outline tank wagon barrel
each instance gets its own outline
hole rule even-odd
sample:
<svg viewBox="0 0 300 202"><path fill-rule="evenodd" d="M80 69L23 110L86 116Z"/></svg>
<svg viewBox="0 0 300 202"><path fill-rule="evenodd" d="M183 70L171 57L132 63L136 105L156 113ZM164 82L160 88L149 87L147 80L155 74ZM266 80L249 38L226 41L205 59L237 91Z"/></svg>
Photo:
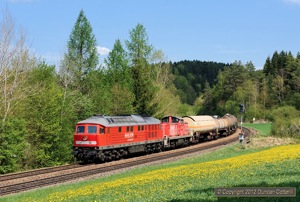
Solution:
<svg viewBox="0 0 300 202"><path fill-rule="evenodd" d="M189 133L193 135L193 138L195 142L202 141L208 139L217 139L220 135L222 136L226 136L230 134L236 130L237 128L237 120L235 116L228 114L226 114L226 115L220 118L215 118L211 116L207 115L193 116L185 116L183 117L184 121L188 123Z"/></svg>

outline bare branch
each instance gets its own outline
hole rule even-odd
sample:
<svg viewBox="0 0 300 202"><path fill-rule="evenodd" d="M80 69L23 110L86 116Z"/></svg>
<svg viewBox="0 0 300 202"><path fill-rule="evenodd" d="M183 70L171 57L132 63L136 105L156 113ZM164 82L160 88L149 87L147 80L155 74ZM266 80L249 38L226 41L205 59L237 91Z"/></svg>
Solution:
<svg viewBox="0 0 300 202"><path fill-rule="evenodd" d="M26 46L26 39L25 35L23 31L16 31L15 23L8 11L2 12L3 18L2 16L3 21L0 24L0 92L1 96L0 103L0 117L2 120L2 126L4 126L6 119L13 109L13 107L17 105L21 99L25 98L27 91L25 86L26 78L28 74L28 70L32 68L35 62L34 58L30 56L28 48Z"/></svg>

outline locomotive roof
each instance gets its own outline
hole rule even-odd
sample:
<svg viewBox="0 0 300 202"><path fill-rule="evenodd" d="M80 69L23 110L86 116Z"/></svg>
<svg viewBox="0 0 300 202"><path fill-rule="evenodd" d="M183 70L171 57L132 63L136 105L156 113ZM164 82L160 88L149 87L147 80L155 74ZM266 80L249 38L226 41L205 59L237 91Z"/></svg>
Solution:
<svg viewBox="0 0 300 202"><path fill-rule="evenodd" d="M115 116L99 115L95 115L93 116L88 118L88 119L78 122L77 124L83 124L87 123L94 124L99 124L107 127L108 126L119 126L138 125L156 124L160 124L160 120L157 119L149 116L133 115Z"/></svg>
<svg viewBox="0 0 300 202"><path fill-rule="evenodd" d="M172 118L183 119L182 117L174 116L166 116L161 119L172 117Z"/></svg>

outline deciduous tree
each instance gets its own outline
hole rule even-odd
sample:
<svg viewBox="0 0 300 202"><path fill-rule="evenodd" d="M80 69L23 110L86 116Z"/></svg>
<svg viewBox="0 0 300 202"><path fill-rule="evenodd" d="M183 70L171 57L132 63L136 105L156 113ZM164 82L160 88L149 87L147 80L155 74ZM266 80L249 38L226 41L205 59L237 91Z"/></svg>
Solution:
<svg viewBox="0 0 300 202"><path fill-rule="evenodd" d="M18 32L16 28L15 23L8 11L5 11L2 16L2 20L0 23L0 92L1 96L0 101L0 109L1 127L4 127L7 117L15 110L17 106L20 101L25 98L28 92L24 85L25 84L29 69L34 66L35 60L30 54L28 46L27 46L25 34L22 31Z"/></svg>
<svg viewBox="0 0 300 202"><path fill-rule="evenodd" d="M12 17L8 11L4 11L2 14L0 24L0 121L1 119L0 128L0 173L4 173L18 170L22 167L22 163L26 146L25 134L26 136L25 120L20 115L21 104L31 90L25 84L28 77L28 73L35 63L35 58L30 54L25 35L22 30L18 30Z"/></svg>

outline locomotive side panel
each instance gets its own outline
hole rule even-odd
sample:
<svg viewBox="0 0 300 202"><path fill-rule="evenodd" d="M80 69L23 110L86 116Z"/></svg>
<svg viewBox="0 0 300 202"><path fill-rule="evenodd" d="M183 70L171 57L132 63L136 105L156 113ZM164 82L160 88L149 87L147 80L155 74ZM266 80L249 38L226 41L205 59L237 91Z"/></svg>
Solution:
<svg viewBox="0 0 300 202"><path fill-rule="evenodd" d="M136 126L130 125L126 125L128 126L121 126L110 128L112 129L110 134L106 134L108 135L108 139L107 146L112 145L118 145L123 144L134 143L139 142L146 141L145 135L144 135L143 131L137 131Z"/></svg>
<svg viewBox="0 0 300 202"><path fill-rule="evenodd" d="M188 123L184 122L185 121L181 118L179 117L167 116L169 117L164 117L162 120L162 125L161 123L162 128L163 136L172 137L183 136L187 136L188 134Z"/></svg>
<svg viewBox="0 0 300 202"><path fill-rule="evenodd" d="M160 139L162 139L162 133L160 124L157 124L153 125L148 125L147 128L146 139L149 141L154 141Z"/></svg>
<svg viewBox="0 0 300 202"><path fill-rule="evenodd" d="M188 123L184 122L184 120L180 117L171 116L167 116L163 118L162 119L162 123L161 123L163 138L164 136L164 147L167 148L174 148L180 146L186 146L190 144L192 135L189 135L188 127Z"/></svg>

